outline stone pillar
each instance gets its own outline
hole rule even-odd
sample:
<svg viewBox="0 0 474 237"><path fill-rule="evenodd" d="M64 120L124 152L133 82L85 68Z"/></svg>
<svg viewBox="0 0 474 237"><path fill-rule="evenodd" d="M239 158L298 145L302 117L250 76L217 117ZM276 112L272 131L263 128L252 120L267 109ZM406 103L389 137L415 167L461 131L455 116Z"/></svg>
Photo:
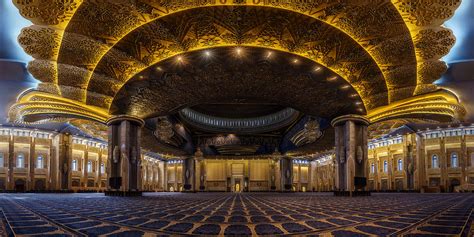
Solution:
<svg viewBox="0 0 474 237"><path fill-rule="evenodd" d="M416 178L415 181L415 189L422 191L423 191L423 187L427 185L426 174L426 166L425 162L426 160L425 155L424 140L423 136L417 133L415 136L416 136L416 157L414 165L414 174Z"/></svg>
<svg viewBox="0 0 474 237"><path fill-rule="evenodd" d="M58 173L59 175L58 166L58 161L57 148L59 147L58 143L60 135L56 135L51 139L50 144L50 155L49 174L49 190L56 190L60 189L58 180L59 180Z"/></svg>
<svg viewBox="0 0 474 237"><path fill-rule="evenodd" d="M30 136L29 160L29 164L28 169L29 167L29 172L27 182L28 190L33 190L36 188L34 183L35 181L35 171L37 160L36 161L35 146L35 138Z"/></svg>
<svg viewBox="0 0 474 237"><path fill-rule="evenodd" d="M276 159L270 159L270 190L273 191L279 190L277 183L278 177L277 173L279 173L279 167L277 164L279 163L279 159L278 158Z"/></svg>
<svg viewBox="0 0 474 237"><path fill-rule="evenodd" d="M462 135L461 146L461 152L458 159L459 161L459 165L461 168L461 180L460 184L463 185L468 183L468 175L467 171L468 167L468 161L469 157L468 156L468 152L466 143L466 139L465 134Z"/></svg>
<svg viewBox="0 0 474 237"><path fill-rule="evenodd" d="M135 195L141 195L141 172L140 137L140 130L144 123L142 119L134 117L122 115L112 117L112 118L107 121L108 128L108 134L109 152L107 160L107 172L108 182L106 195L126 196Z"/></svg>
<svg viewBox="0 0 474 237"><path fill-rule="evenodd" d="M168 161L165 160L163 163L163 181L162 179L163 185L163 190L165 191L169 191L168 186Z"/></svg>
<svg viewBox="0 0 474 237"><path fill-rule="evenodd" d="M86 189L88 188L88 184L87 186L88 180L88 174L89 176L88 167L89 158L88 151L89 147L87 144L84 153L84 157L83 174L82 180L83 184L83 188Z"/></svg>
<svg viewBox="0 0 474 237"><path fill-rule="evenodd" d="M292 191L293 181L293 163L291 158L287 157L282 157L280 160L280 167L281 187L281 191L286 191L284 192Z"/></svg>
<svg viewBox="0 0 474 237"><path fill-rule="evenodd" d="M449 188L448 179L448 174L447 170L448 158L449 154L447 154L446 147L445 142L446 144L446 138L443 132L443 136L440 139L440 149L441 153L438 159L439 159L440 174L441 176L440 182L441 188L441 192L447 192Z"/></svg>
<svg viewBox="0 0 474 237"><path fill-rule="evenodd" d="M59 149L58 154L59 154L58 158L59 170L59 181L60 187L58 187L62 190L70 190L71 188L71 178L72 178L71 174L72 142L72 136L69 134L61 134L59 138Z"/></svg>
<svg viewBox="0 0 474 237"><path fill-rule="evenodd" d="M335 130L335 144L336 162L335 166L336 174L336 191L348 191L350 196L355 190L366 190L367 176L368 149L367 144L367 127L369 124L368 120L362 116L358 115L345 115L333 119L331 123Z"/></svg>
<svg viewBox="0 0 474 237"><path fill-rule="evenodd" d="M190 192L195 192L196 190L195 170L195 165L196 163L194 158L193 157L189 157L184 160L183 161L183 168L182 173L183 171L183 191Z"/></svg>
<svg viewBox="0 0 474 237"><path fill-rule="evenodd" d="M102 146L99 150L98 157L98 172L97 179L98 185L97 185L99 190L103 188L102 185L102 174L101 169L103 160L102 162L102 155L103 151Z"/></svg>
<svg viewBox="0 0 474 237"><path fill-rule="evenodd" d="M404 163L404 168L406 169L407 179L407 189L409 190L413 190L415 186L414 185L414 160L413 155L414 151L413 146L410 142L406 147L407 154L406 157L406 166Z"/></svg>
<svg viewBox="0 0 474 237"><path fill-rule="evenodd" d="M15 185L14 182L15 182L14 179L13 175L14 173L14 162L15 158L14 145L14 139L13 135L10 135L9 140L8 162L8 164L7 185L6 189L13 190Z"/></svg>

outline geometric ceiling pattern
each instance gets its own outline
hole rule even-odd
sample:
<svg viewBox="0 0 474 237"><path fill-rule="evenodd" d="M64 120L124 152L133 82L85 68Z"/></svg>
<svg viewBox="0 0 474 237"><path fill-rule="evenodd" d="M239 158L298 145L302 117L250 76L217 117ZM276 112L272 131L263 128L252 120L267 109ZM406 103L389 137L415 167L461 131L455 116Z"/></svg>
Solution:
<svg viewBox="0 0 474 237"><path fill-rule="evenodd" d="M273 1L233 0L212 1L92 0L37 0L33 1L14 1L22 16L32 21L34 25L23 29L18 39L24 50L35 59L28 64L29 71L41 82L37 89L24 93L12 108L10 118L18 122L33 122L62 117L82 118L103 122L112 115L110 111L116 95L125 84L143 70L154 66L165 60L199 50L223 47L252 47L285 52L308 59L328 69L350 84L361 100L371 122L402 118L417 118L422 114L431 114L434 120L445 120L462 118L464 111L453 94L439 91L433 83L446 71L446 64L439 59L448 53L455 41L453 34L449 29L442 27L443 22L450 18L461 0L384 0L362 1L357 0Z"/></svg>

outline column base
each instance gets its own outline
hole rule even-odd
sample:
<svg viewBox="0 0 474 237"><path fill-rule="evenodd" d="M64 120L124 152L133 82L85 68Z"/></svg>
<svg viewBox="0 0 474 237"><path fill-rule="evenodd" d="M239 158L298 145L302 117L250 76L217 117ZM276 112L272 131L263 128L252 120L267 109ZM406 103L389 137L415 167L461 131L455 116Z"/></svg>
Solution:
<svg viewBox="0 0 474 237"><path fill-rule="evenodd" d="M350 197L367 196L371 196L371 192L369 191L334 191L334 196L341 196Z"/></svg>
<svg viewBox="0 0 474 237"><path fill-rule="evenodd" d="M105 196L110 196L127 197L131 197L142 196L142 191L120 191L108 190L106 191L105 192Z"/></svg>

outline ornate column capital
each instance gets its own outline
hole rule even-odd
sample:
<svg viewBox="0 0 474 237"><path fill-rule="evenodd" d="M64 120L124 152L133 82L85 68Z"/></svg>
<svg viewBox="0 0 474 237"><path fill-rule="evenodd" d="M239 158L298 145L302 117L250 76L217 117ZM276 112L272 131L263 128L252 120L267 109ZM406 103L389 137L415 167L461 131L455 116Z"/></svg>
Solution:
<svg viewBox="0 0 474 237"><path fill-rule="evenodd" d="M354 122L368 126L370 123L369 119L364 116L355 114L347 114L349 115L345 115L334 118L331 122L331 126L333 126L334 127L339 125L344 122L349 121L354 121Z"/></svg>
<svg viewBox="0 0 474 237"><path fill-rule="evenodd" d="M145 121L141 118L135 116L125 115L117 115L110 117L106 122L106 123L108 126L119 123L120 122L125 120L136 124L141 127L143 127L145 123Z"/></svg>

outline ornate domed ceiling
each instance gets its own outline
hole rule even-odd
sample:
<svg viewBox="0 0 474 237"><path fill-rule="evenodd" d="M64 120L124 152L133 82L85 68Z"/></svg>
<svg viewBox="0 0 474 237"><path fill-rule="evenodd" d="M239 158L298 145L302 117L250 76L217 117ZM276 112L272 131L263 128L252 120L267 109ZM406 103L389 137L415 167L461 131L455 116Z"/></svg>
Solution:
<svg viewBox="0 0 474 237"><path fill-rule="evenodd" d="M33 123L61 119L87 119L102 123L114 115L124 114L144 119L176 114L186 108L214 117L235 118L262 117L290 107L302 114L329 120L343 114L358 114L366 116L371 123L400 119L406 121L424 119L445 122L461 120L465 112L454 94L440 89L433 84L446 70L446 64L438 59L448 53L455 40L450 30L441 26L443 22L452 16L461 0L379 0L369 1L351 0L279 1L229 0L215 1L83 0L49 1L14 1L20 13L35 24L24 29L18 39L26 52L35 58L28 65L29 71L41 82L37 88L21 94L10 112L10 120L22 123Z"/></svg>

